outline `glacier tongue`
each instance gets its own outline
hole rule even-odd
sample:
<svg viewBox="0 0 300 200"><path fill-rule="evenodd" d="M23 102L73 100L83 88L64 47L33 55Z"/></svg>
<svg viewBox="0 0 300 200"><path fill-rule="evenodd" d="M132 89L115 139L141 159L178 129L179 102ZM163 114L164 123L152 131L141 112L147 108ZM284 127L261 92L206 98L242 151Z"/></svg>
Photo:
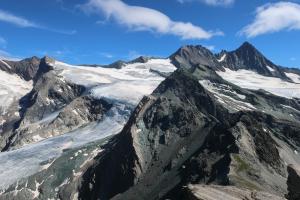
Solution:
<svg viewBox="0 0 300 200"><path fill-rule="evenodd" d="M57 158L62 154L64 149L72 148L76 148L88 143L102 139L120 132L127 120L130 114L131 108L125 105L120 104L116 104L102 121L97 123L96 122L84 127L63 135L47 139L40 142L28 145L16 150L0 153L0 181L0 191L6 188L10 185L43 169L40 163Z"/></svg>

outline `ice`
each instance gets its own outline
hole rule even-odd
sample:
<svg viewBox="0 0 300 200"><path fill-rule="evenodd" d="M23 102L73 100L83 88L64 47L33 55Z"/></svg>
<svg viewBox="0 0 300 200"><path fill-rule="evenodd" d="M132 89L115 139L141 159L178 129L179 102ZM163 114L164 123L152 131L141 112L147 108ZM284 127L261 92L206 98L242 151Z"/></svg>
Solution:
<svg viewBox="0 0 300 200"><path fill-rule="evenodd" d="M226 80L230 82L243 88L252 89L254 90L263 89L267 91L276 95L288 98L292 98L295 97L300 98L300 84L292 83L283 80L279 78L271 77L264 76L252 71L246 70L240 70L234 71L227 68L226 67L224 72L220 71L217 71L218 75L219 75Z"/></svg>

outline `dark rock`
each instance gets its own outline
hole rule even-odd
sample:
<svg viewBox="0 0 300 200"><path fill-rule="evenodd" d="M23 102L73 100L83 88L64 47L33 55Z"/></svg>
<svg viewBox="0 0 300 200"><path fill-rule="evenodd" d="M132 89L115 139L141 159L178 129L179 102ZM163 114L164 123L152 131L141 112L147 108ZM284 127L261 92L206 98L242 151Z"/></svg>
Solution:
<svg viewBox="0 0 300 200"><path fill-rule="evenodd" d="M290 165L287 167L288 173L288 178L287 182L288 188L288 192L287 199L290 200L299 200L300 198L300 170L295 167L297 166Z"/></svg>

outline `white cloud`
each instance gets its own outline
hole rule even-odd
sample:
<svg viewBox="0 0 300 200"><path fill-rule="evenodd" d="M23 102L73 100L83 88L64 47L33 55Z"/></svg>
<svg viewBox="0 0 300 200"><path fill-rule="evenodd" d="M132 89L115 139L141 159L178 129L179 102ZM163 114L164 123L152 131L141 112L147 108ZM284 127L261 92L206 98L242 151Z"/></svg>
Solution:
<svg viewBox="0 0 300 200"><path fill-rule="evenodd" d="M300 5L295 3L287 2L280 2L276 3L270 3L257 8L256 11L256 15L254 21L250 24L243 28L239 33L248 37L253 37L264 34L277 32L283 30L300 30Z"/></svg>
<svg viewBox="0 0 300 200"><path fill-rule="evenodd" d="M118 23L127 27L131 30L138 31L150 31L162 34L170 34L178 36L184 39L208 39L216 35L223 35L223 33L219 31L207 31L200 27L188 22L173 21L166 15L159 11L152 9L144 7L136 6L131 6L126 4L120 0L90 0L87 4L80 6L84 11L88 13L104 13L107 19L113 18Z"/></svg>
<svg viewBox="0 0 300 200"><path fill-rule="evenodd" d="M20 27L29 27L40 28L40 26L24 18L17 16L14 15L5 11L1 10L0 11L0 21L6 22L9 23L16 25Z"/></svg>
<svg viewBox="0 0 300 200"><path fill-rule="evenodd" d="M0 21L12 24L22 28L36 28L53 32L62 34L71 35L75 34L78 32L75 30L63 30L55 29L40 25L34 22L19 16L17 16L8 12L1 10L0 11Z"/></svg>
<svg viewBox="0 0 300 200"><path fill-rule="evenodd" d="M214 6L228 6L234 4L235 0L178 0L178 2L183 3L196 1L207 4L207 5Z"/></svg>

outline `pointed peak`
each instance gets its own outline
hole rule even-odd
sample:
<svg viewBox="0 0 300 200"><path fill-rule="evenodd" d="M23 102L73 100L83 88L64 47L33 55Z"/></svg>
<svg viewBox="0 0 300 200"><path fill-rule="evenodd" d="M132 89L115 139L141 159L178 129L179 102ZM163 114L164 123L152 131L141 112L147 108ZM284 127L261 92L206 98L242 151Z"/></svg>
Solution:
<svg viewBox="0 0 300 200"><path fill-rule="evenodd" d="M255 46L250 43L246 41L247 42L245 42L236 50L253 50L258 51L255 47Z"/></svg>

